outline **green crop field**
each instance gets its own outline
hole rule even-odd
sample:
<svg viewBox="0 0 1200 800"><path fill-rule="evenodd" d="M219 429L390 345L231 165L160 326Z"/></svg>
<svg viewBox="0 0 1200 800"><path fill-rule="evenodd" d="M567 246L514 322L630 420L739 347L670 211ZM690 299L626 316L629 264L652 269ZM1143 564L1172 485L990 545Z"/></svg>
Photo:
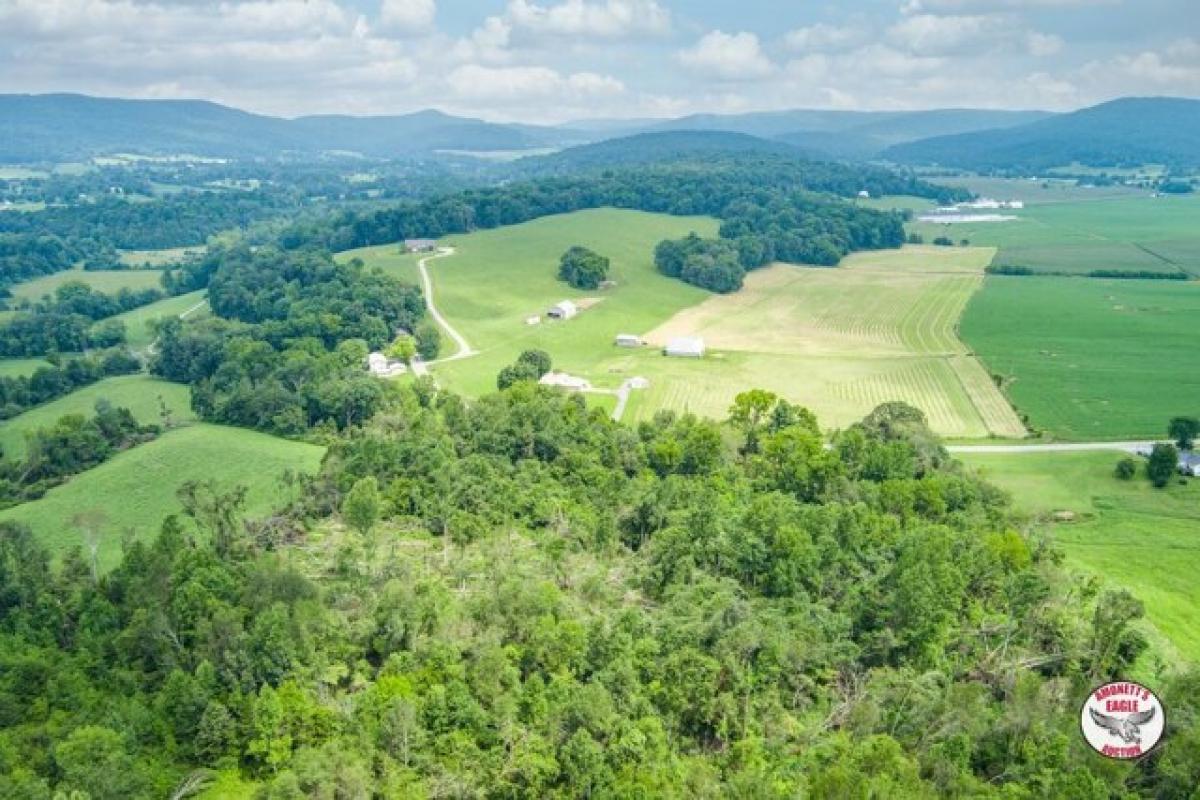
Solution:
<svg viewBox="0 0 1200 800"><path fill-rule="evenodd" d="M174 422L183 422L195 419L190 407L190 392L187 386L158 379L142 374L108 378L50 402L33 408L0 424L0 450L5 456L20 458L25 454L25 434L53 425L60 417L69 414L91 415L98 401L105 400L115 406L128 408L137 420L144 424L158 424L160 420L160 397L170 411Z"/></svg>
<svg viewBox="0 0 1200 800"><path fill-rule="evenodd" d="M1112 439L1163 435L1170 416L1200 413L1200 374L1193 321L1200 318L1200 284L1192 282L990 276L968 305L961 324L961 335L990 370L1006 378L1006 391L1020 412L1027 414L1033 426L1065 439Z"/></svg>
<svg viewBox="0 0 1200 800"><path fill-rule="evenodd" d="M1000 212L1020 218L1009 222L944 224L913 222L908 227L930 241L936 236L946 236L957 242L965 238L973 244L1000 248L994 262L998 265L1020 266L1047 273L1082 274L1103 269L1134 270L1168 274L1183 272L1200 277L1200 197L1152 197L1144 195L1090 202L1080 201L1029 205L1024 209ZM1010 199L1000 193L998 199Z"/></svg>
<svg viewBox="0 0 1200 800"><path fill-rule="evenodd" d="M637 414L651 414L658 407L682 407L713 416L723 416L735 394L749 385L767 388L813 409L827 426L841 427L860 418L881 402L900 399L924 409L934 429L950 436L1022 436L1025 431L1009 405L957 335L956 324L972 293L976 291L992 251L980 248L907 247L901 250L855 254L835 270L776 265L750 274L741 292L711 297L645 334L649 343L661 345L674 336L698 335L716 352L702 362L662 359L637 367L672 379L651 384L647 402L638 406Z"/></svg>
<svg viewBox="0 0 1200 800"><path fill-rule="evenodd" d="M1074 179L1012 179L976 176L935 176L926 176L931 182L943 185L964 188L978 195L1004 200L1020 200L1027 204L1072 203L1143 197L1149 197L1150 191L1141 188L1121 186L1090 187L1078 186Z"/></svg>
<svg viewBox="0 0 1200 800"><path fill-rule="evenodd" d="M56 556L83 540L70 522L77 513L98 511L109 520L98 554L101 568L111 568L120 559L121 541L126 535L146 540L156 534L164 517L181 509L175 492L184 481L215 479L223 490L242 484L248 488L247 509L252 514L266 512L281 502L284 493L277 480L284 470L314 473L323 455L323 448L242 429L196 423L171 430L155 440L129 450L49 491L44 497L0 512L0 520L28 524L37 536Z"/></svg>
<svg viewBox="0 0 1200 800"><path fill-rule="evenodd" d="M29 376L40 367L45 366L50 366L48 362L42 359L34 358L21 359L17 358L10 358L8 359L0 359L0 377L14 377Z"/></svg>
<svg viewBox="0 0 1200 800"><path fill-rule="evenodd" d="M1019 419L954 332L957 321L993 253L989 250L927 247L855 255L839 269L817 269L780 265L751 273L743 291L720 297L656 273L650 256L657 241L693 230L712 235L715 221L600 209L449 239L459 252L430 262L437 306L479 353L473 357L432 365L439 382L472 397L494 389L496 374L525 348L538 347L550 352L557 368L588 379L596 388L613 390L625 379L639 374L650 380L650 389L633 392L625 418L644 419L663 407L723 418L734 396L749 387L763 387L814 409L828 427L840 427L857 420L882 401L907 400L926 410L936 430L954 436L1024 435ZM576 291L554 278L559 255L576 242L612 258L614 287L589 293ZM415 260L392 245L343 253L415 281ZM673 335L705 335L711 355L699 361L664 358L656 346ZM585 308L572 320L528 325L524 320L567 297ZM652 346L632 350L613 347L616 333L643 335Z"/></svg>
<svg viewBox="0 0 1200 800"><path fill-rule="evenodd" d="M82 282L96 290L107 293L115 293L123 288L136 289L156 288L160 287L160 274L155 271L123 270L87 271L80 269L73 269L47 275L12 286L11 291L16 300L39 300L46 295L52 295L57 288L67 282L76 281Z"/></svg>
<svg viewBox="0 0 1200 800"><path fill-rule="evenodd" d="M126 329L127 344L134 349L144 348L153 343L155 335L150 324L162 318L187 314L189 318L199 314L209 313L204 299L205 293L203 289L187 294L166 298L155 303L137 308L113 317L124 322Z"/></svg>
<svg viewBox="0 0 1200 800"><path fill-rule="evenodd" d="M1073 566L1100 577L1106 584L1125 586L1145 603L1147 619L1167 642L1152 636L1168 663L1183 659L1200 662L1200 631L1194 623L1200 610L1200 590L1195 579L1200 570L1200 481L1194 480L1157 490L1140 474L1130 482L1113 477L1114 465L1123 454L1116 452L962 455L960 459L980 470L984 477L1010 491L1018 508L1037 516L1056 511L1073 511L1077 518L1070 522L1042 521Z"/></svg>

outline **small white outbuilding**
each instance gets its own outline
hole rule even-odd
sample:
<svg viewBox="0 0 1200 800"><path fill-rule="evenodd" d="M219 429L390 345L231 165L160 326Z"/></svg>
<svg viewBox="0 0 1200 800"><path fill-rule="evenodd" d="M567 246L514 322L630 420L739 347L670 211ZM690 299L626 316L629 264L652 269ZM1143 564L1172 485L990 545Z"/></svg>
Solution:
<svg viewBox="0 0 1200 800"><path fill-rule="evenodd" d="M569 300L562 300L547 311L547 315L552 318L561 320L570 319L578 314L578 308L575 303Z"/></svg>
<svg viewBox="0 0 1200 800"><path fill-rule="evenodd" d="M378 377L392 377L403 374L407 372L407 368L404 363L398 360L390 359L381 352L371 352L367 358L367 366L370 373Z"/></svg>
<svg viewBox="0 0 1200 800"><path fill-rule="evenodd" d="M621 347L635 348L642 346L642 340L638 335L621 333L615 337L615 345Z"/></svg>
<svg viewBox="0 0 1200 800"><path fill-rule="evenodd" d="M571 391L583 391L591 388L591 384L588 380L562 372L557 372L551 371L543 375L539 380L539 384L563 389Z"/></svg>
<svg viewBox="0 0 1200 800"><path fill-rule="evenodd" d="M685 357L700 358L704 356L705 352L704 340L699 337L678 337L670 340L664 349L664 355L674 357Z"/></svg>

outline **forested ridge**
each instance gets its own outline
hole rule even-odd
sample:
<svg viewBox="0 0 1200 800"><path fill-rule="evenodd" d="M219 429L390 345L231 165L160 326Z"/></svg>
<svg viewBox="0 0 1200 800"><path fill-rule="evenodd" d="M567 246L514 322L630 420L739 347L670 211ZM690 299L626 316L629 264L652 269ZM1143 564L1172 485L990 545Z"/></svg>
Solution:
<svg viewBox="0 0 1200 800"><path fill-rule="evenodd" d="M283 232L280 241L286 247L318 245L337 251L413 238L431 238L518 223L545 216L607 206L678 215L711 215L722 219L721 237L730 240L739 253L738 269L698 270L674 275L712 290L727 291L740 286L743 271L780 259L830 266L850 251L900 246L905 241L901 216L859 207L843 200L864 190L873 195L914 194L947 201L967 196L964 190L941 187L887 170L752 153L711 157L703 160L672 160L636 168L625 167L560 177L550 177L461 192L366 213L344 212L330 219L300 223Z"/></svg>
<svg viewBox="0 0 1200 800"><path fill-rule="evenodd" d="M96 580L79 550L54 565L24 530L6 526L0 539L0 796L49 799L52 791L82 791L95 800L166 796L180 784L239 774L265 798L342 797L1189 797L1198 780L1195 676L1176 677L1160 687L1173 718L1167 745L1134 766L1109 763L1087 750L1077 731L1079 699L1097 682L1123 675L1146 644L1131 626L1142 612L1134 598L1064 576L1053 549L1018 532L1005 497L951 463L913 408L884 406L825 446L811 414L756 391L738 398L729 427L665 413L635 429L612 422L583 402L524 382L471 404L422 382L400 392L369 422L336 439L318 476L280 489L286 508L268 519L242 522L240 493L201 483L182 488L183 515L166 520L156 542L128 544L120 567Z"/></svg>

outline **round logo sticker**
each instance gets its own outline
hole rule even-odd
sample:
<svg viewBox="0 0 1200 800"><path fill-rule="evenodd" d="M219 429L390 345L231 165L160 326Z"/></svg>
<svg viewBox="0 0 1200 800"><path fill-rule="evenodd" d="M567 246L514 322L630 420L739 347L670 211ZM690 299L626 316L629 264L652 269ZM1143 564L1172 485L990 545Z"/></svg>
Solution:
<svg viewBox="0 0 1200 800"><path fill-rule="evenodd" d="M1088 744L1100 754L1113 759L1136 759L1148 752L1158 744L1165 730L1165 710L1155 694L1140 684L1129 682L1112 682L1099 687L1088 696L1081 710L1081 730Z"/></svg>

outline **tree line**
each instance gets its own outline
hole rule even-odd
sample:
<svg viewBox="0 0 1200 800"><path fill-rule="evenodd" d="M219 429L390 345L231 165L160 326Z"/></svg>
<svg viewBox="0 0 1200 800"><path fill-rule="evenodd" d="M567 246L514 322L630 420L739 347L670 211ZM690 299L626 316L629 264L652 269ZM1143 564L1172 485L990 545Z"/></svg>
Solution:
<svg viewBox="0 0 1200 800"><path fill-rule="evenodd" d="M0 420L9 419L34 406L56 399L107 377L134 373L141 370L141 362L125 350L118 348L102 353L64 359L56 355L51 357L59 362L40 367L27 376L0 376Z"/></svg>

